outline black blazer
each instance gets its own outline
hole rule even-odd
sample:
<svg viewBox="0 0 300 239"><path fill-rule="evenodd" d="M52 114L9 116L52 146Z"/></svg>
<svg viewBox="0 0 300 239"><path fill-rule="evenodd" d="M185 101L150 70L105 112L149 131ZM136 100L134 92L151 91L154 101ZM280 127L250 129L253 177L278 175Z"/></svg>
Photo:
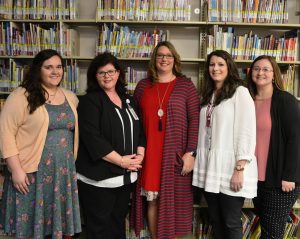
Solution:
<svg viewBox="0 0 300 239"><path fill-rule="evenodd" d="M271 119L272 123L270 141L269 150L266 173L265 185L269 187L281 187L281 182L282 180L300 183L300 108L299 101L292 95L287 92L274 89L271 104Z"/></svg>
<svg viewBox="0 0 300 239"><path fill-rule="evenodd" d="M104 91L98 91L96 92L90 92L80 98L78 108L79 136L79 145L78 154L76 162L76 166L77 172L88 178L98 181L126 174L126 170L119 166L111 163L103 159L102 158L114 150L121 155L128 155L136 152L138 146L145 146L145 139L140 120L133 120L133 147L124 146L123 129L120 119L115 109L117 106L112 103ZM132 108L136 109L133 98L128 95L120 96L122 103L122 109L129 109L128 103Z"/></svg>

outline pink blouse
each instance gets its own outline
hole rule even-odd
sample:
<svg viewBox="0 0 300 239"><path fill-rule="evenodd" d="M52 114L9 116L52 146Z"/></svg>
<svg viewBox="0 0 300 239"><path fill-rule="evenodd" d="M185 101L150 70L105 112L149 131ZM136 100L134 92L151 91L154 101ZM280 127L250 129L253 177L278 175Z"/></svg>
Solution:
<svg viewBox="0 0 300 239"><path fill-rule="evenodd" d="M267 99L261 100L255 100L256 118L256 151L255 153L257 158L258 168L258 180L261 181L265 181L267 161L268 159L269 144L270 142L271 128L272 124L270 111L271 109L271 101L272 97Z"/></svg>

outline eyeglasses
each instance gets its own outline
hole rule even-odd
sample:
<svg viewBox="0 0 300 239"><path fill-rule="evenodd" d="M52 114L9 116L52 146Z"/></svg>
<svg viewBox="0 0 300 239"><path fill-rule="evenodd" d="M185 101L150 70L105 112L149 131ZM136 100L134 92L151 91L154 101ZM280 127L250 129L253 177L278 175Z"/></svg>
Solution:
<svg viewBox="0 0 300 239"><path fill-rule="evenodd" d="M168 55L158 54L156 56L157 59L163 59L164 57L169 60L174 58L174 56L169 54Z"/></svg>
<svg viewBox="0 0 300 239"><path fill-rule="evenodd" d="M98 75L103 78L103 76L104 78L106 74L109 76L114 76L117 71L118 70L108 70L110 71L105 71L107 72L103 71L97 72Z"/></svg>
<svg viewBox="0 0 300 239"><path fill-rule="evenodd" d="M273 72L273 70L269 68L264 68L254 67L253 70L254 72L259 73L261 71L264 73L268 73Z"/></svg>

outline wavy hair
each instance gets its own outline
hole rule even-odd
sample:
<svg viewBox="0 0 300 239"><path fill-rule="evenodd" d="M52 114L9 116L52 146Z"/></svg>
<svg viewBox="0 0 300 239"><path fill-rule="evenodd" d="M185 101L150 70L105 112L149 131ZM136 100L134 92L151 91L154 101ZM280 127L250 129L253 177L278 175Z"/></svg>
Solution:
<svg viewBox="0 0 300 239"><path fill-rule="evenodd" d="M168 41L161 41L163 42L159 42L154 49L149 63L148 76L152 82L153 83L158 81L158 78L156 64L156 60L158 49L163 46L167 47L170 51L174 58L174 65L172 70L173 74L177 77L179 76L183 76L182 72L181 71L181 61L180 56L177 52L173 44Z"/></svg>
<svg viewBox="0 0 300 239"><path fill-rule="evenodd" d="M215 84L209 73L209 69L210 61L213 56L221 57L226 63L228 70L228 74L221 88L216 96L215 101L215 105L220 104L223 100L231 98L235 92L237 87L241 85L246 85L243 81L239 76L237 67L234 61L229 53L223 50L217 50L210 53L207 58L205 65L204 74L204 78L202 86L200 90L200 93L202 97L201 106L207 105L210 101L212 96L215 89Z"/></svg>
<svg viewBox="0 0 300 239"><path fill-rule="evenodd" d="M40 106L46 103L46 95L48 95L48 92L42 87L41 68L44 62L54 56L58 56L61 60L62 65L63 61L61 56L56 50L50 49L47 49L40 51L33 59L32 63L29 68L29 69L25 75L23 80L20 86L26 89L29 113L31 114Z"/></svg>
<svg viewBox="0 0 300 239"><path fill-rule="evenodd" d="M254 99L257 93L257 88L252 78L253 67L256 62L260 60L268 60L272 66L274 80L273 78L273 87L274 87L279 90L284 90L284 87L280 69L274 57L269 56L265 55L261 55L254 60L251 65L250 68L247 79L248 87L251 95L253 99Z"/></svg>
<svg viewBox="0 0 300 239"><path fill-rule="evenodd" d="M115 69L119 71L119 77L116 84L116 90L118 94L125 94L126 92L126 88L125 73L120 63L117 58L107 51L96 56L91 62L88 68L87 75L87 87L86 92L99 91L103 91L103 90L99 85L96 75L99 68L104 66L108 64L112 64L115 68Z"/></svg>

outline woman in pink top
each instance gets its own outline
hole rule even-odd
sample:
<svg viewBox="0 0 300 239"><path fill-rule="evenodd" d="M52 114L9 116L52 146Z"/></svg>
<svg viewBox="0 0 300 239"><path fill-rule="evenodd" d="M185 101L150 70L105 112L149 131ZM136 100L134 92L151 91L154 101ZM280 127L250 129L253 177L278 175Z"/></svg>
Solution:
<svg viewBox="0 0 300 239"><path fill-rule="evenodd" d="M250 68L248 83L250 92L255 101L257 128L257 136L256 153L258 164L258 179L259 177L257 197L254 200L254 204L260 217L261 231L261 239L278 239L283 238L287 218L300 193L300 149L299 145L300 141L300 112L299 103L295 97L289 93L283 90L283 84L280 70L274 58L263 55L255 59Z"/></svg>

